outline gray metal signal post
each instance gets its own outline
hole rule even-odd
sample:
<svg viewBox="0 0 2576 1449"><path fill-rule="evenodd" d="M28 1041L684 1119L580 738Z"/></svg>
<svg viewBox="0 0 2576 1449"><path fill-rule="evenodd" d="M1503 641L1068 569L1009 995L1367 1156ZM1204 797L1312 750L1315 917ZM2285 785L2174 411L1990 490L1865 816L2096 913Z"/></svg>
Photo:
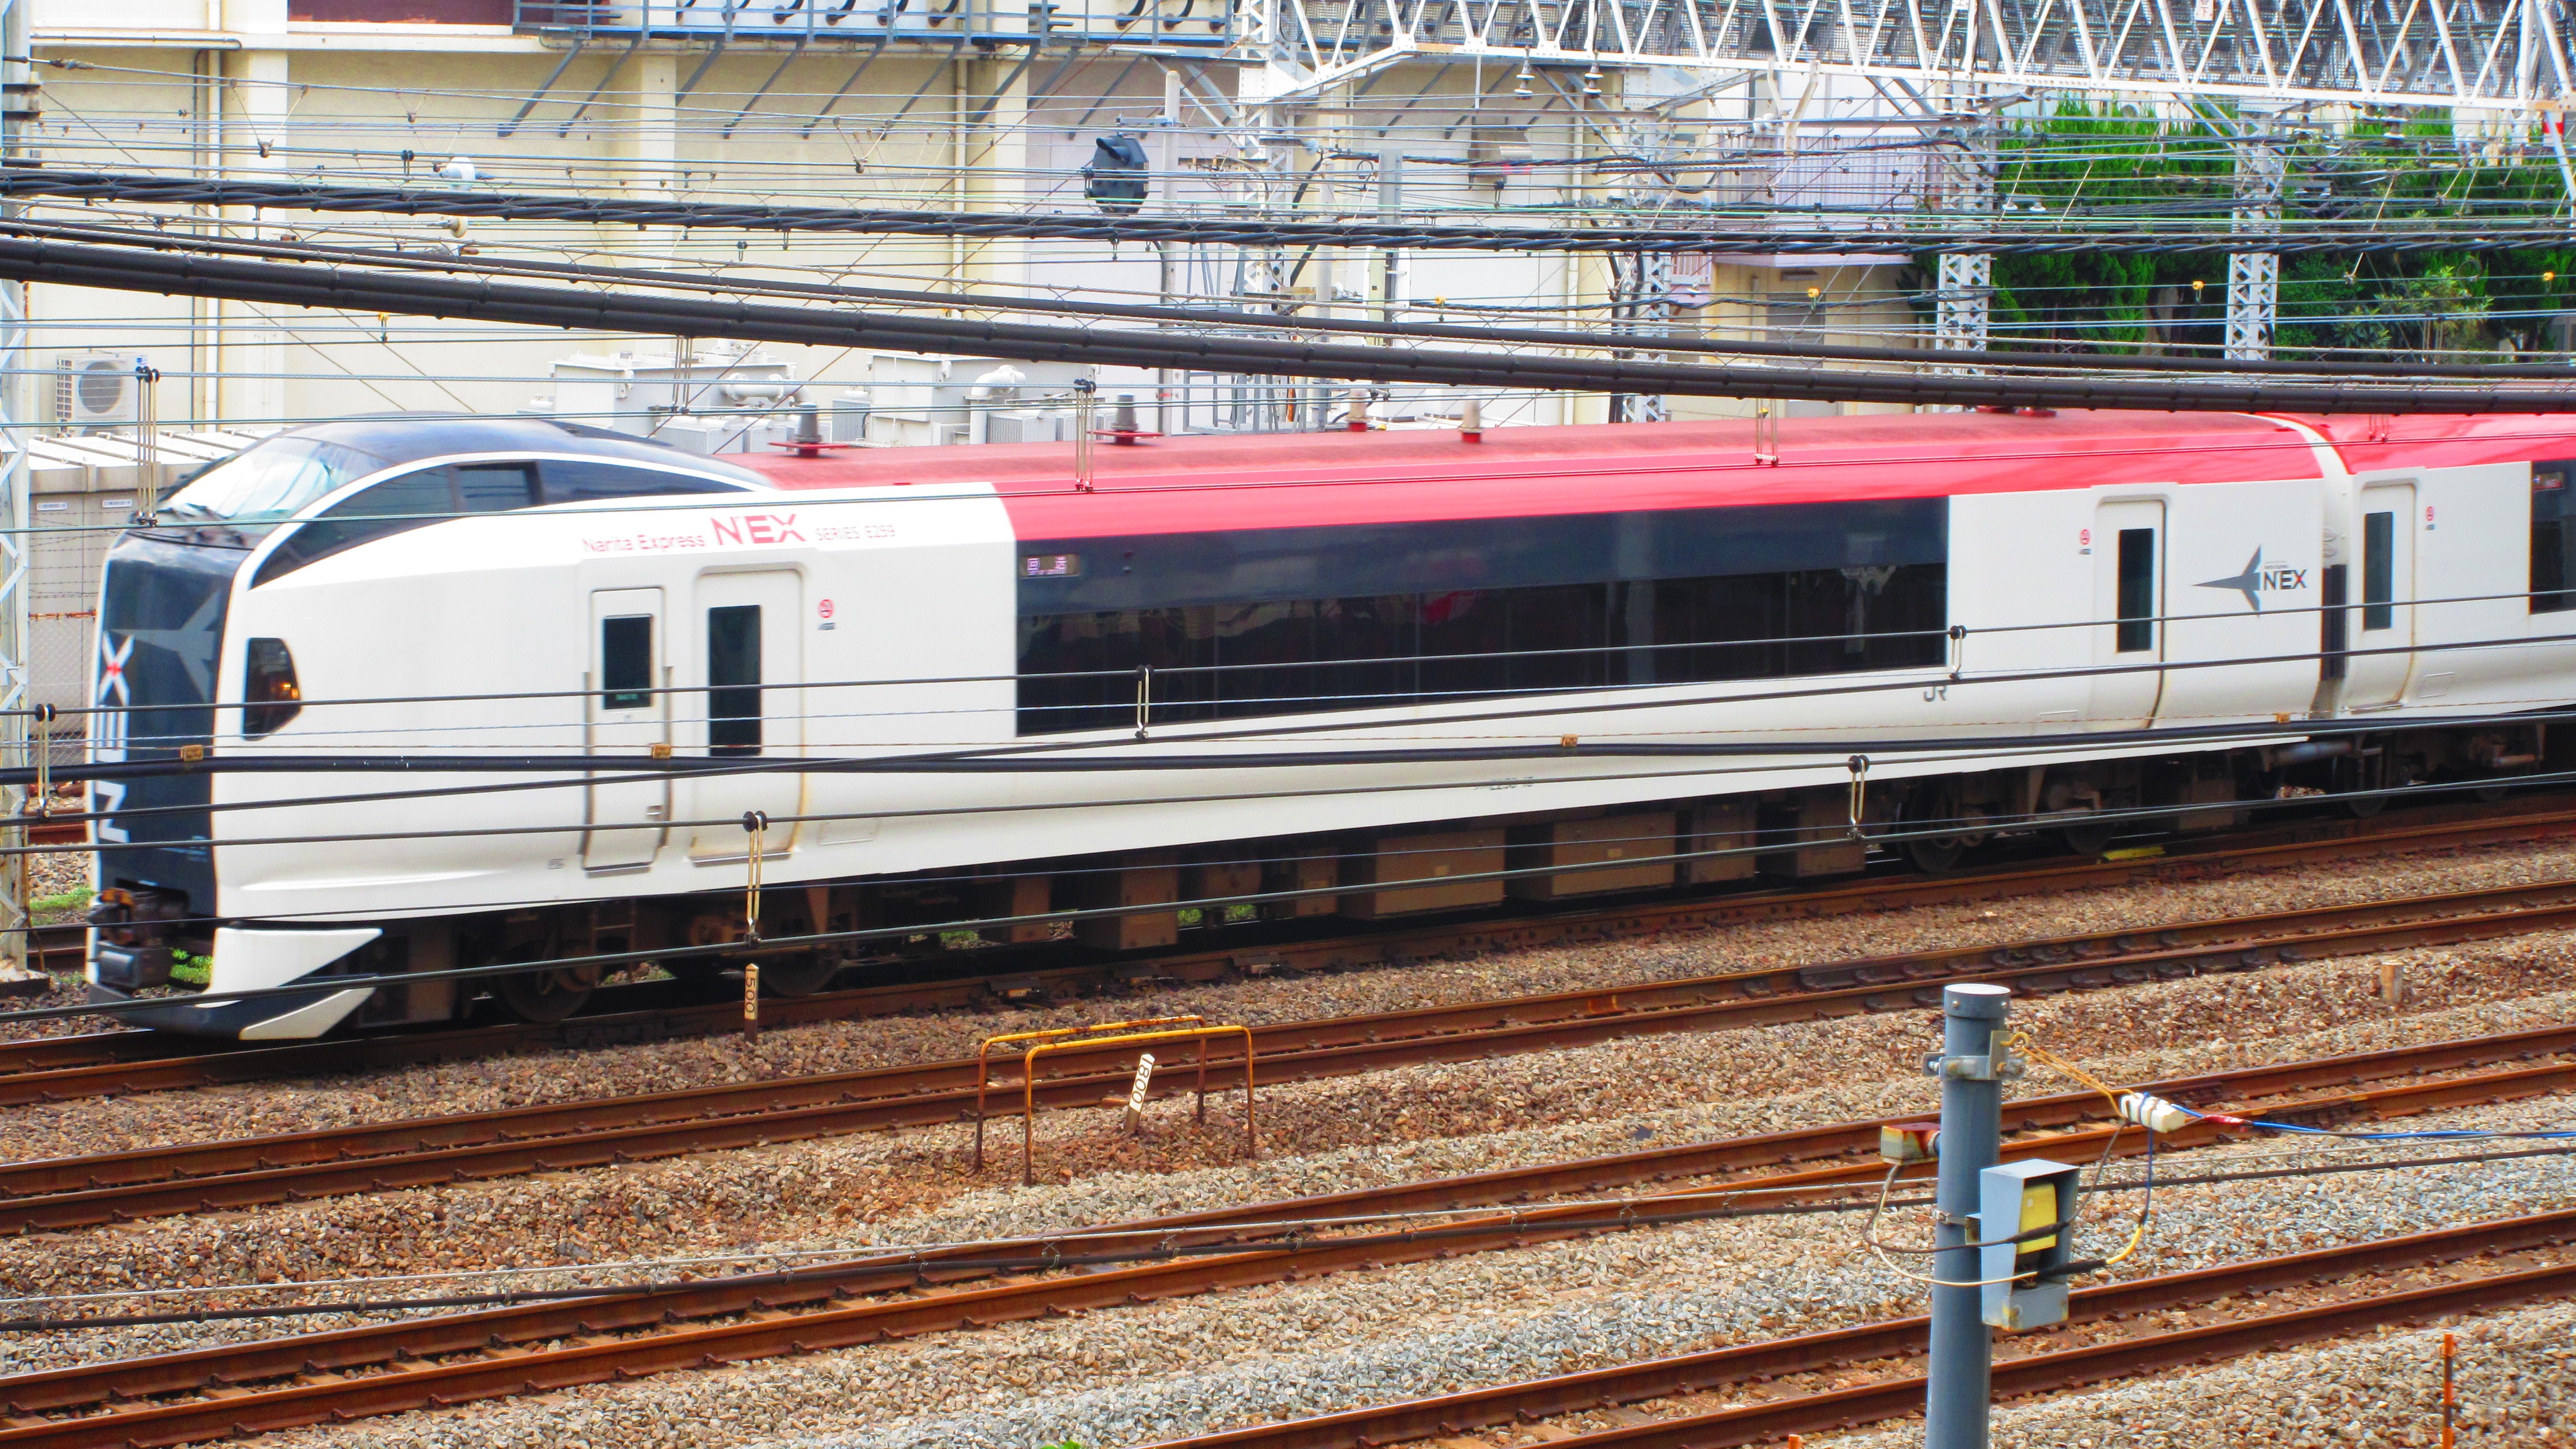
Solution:
<svg viewBox="0 0 2576 1449"><path fill-rule="evenodd" d="M0 758L12 765L28 765L47 743L26 718L28 694L30 507L26 461L27 365L26 286L17 282L0 283L0 531L0 657ZM33 0L0 0L0 163L20 164L27 120L34 116L29 16ZM29 857L20 852L0 866L0 980L22 982L30 979L32 918L27 909ZM0 841L17 848L28 844L23 817L32 802L25 787L0 789L0 814L10 822L0 833Z"/></svg>
<svg viewBox="0 0 2576 1449"><path fill-rule="evenodd" d="M1987 1449L1991 1377L1991 1329L1983 1316L1978 1225L1982 1172L1999 1161L2002 1085L2021 1068L2005 1052L2009 989L1987 984L1950 985L1943 990L1944 1034L1942 1052L1927 1062L1927 1072L1942 1079L1942 1094L1936 1199L1934 1274L1927 1374L1926 1449Z"/></svg>

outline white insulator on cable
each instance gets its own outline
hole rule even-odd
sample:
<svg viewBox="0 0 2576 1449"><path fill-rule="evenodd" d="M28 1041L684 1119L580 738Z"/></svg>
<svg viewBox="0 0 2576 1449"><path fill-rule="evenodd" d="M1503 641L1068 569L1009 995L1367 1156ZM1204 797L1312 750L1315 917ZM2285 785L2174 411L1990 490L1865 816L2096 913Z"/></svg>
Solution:
<svg viewBox="0 0 2576 1449"><path fill-rule="evenodd" d="M2123 1120L2144 1127L2152 1132L2170 1134L2195 1121L2195 1114L2164 1099L2147 1094L2134 1092L2121 1095L2118 1099L2118 1111Z"/></svg>

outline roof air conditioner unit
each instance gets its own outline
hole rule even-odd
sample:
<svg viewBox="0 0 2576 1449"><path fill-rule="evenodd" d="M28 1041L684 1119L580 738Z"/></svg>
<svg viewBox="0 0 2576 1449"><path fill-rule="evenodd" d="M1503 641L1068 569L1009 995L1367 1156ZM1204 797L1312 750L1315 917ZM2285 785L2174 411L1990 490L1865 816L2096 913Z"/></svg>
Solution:
<svg viewBox="0 0 2576 1449"><path fill-rule="evenodd" d="M133 357L102 351L90 351L57 356L55 380L55 418L66 427L101 428L133 424L139 420L139 385Z"/></svg>

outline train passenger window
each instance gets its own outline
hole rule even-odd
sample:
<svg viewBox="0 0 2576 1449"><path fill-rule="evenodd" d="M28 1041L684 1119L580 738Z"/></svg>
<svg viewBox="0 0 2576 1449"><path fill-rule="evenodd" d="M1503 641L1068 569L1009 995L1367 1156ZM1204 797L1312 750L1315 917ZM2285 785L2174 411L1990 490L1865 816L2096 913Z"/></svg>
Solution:
<svg viewBox="0 0 2576 1449"><path fill-rule="evenodd" d="M2363 606L2363 627L2365 631L2390 629L2394 622L2394 514L2389 510L2364 515L2362 572Z"/></svg>
<svg viewBox="0 0 2576 1449"><path fill-rule="evenodd" d="M716 607L707 610L707 703L709 754L718 757L758 755L762 749L761 656L761 607L756 605Z"/></svg>
<svg viewBox="0 0 2576 1449"><path fill-rule="evenodd" d="M601 663L602 709L614 711L628 711L648 708L652 701L652 631L654 620L650 615L612 616L601 620Z"/></svg>
<svg viewBox="0 0 2576 1449"><path fill-rule="evenodd" d="M460 464L454 470L459 501L462 510L469 513L505 512L534 506L538 501L534 465L523 462Z"/></svg>
<svg viewBox="0 0 2576 1449"><path fill-rule="evenodd" d="M2155 647L2155 557L2156 529L2150 528L2120 530L2117 539L2117 652L2149 651Z"/></svg>
<svg viewBox="0 0 2576 1449"><path fill-rule="evenodd" d="M541 465L543 494L546 504L599 503L634 498L746 491L736 485L687 474L586 460L545 460Z"/></svg>
<svg viewBox="0 0 2576 1449"><path fill-rule="evenodd" d="M260 567L252 583L256 586L364 542L442 521L457 511L448 469L433 467L379 482L329 508L321 516L295 526Z"/></svg>
<svg viewBox="0 0 2576 1449"><path fill-rule="evenodd" d="M2556 612L2576 608L2576 591L2569 587L2576 578L2576 527L2569 526L2576 511L2576 462L2536 463L2533 468L2531 498L2529 609L2530 613Z"/></svg>
<svg viewBox="0 0 2576 1449"><path fill-rule="evenodd" d="M1517 519L1357 525L1091 540L1078 568L1037 568L1074 541L1030 540L1018 560L1018 732L1029 735L1133 726L1143 671L1150 671L1151 721L1173 724L1558 692L1939 666L1946 652L1946 504L1898 503L1786 505Z"/></svg>
<svg viewBox="0 0 2576 1449"><path fill-rule="evenodd" d="M1019 731L1028 734L1112 727L1134 719L1139 667L1152 669L1152 719L1174 723L1438 702L1500 695L1804 675L1937 665L1944 658L1945 570L1940 564L1894 564L1749 575L1030 615L1020 618Z"/></svg>

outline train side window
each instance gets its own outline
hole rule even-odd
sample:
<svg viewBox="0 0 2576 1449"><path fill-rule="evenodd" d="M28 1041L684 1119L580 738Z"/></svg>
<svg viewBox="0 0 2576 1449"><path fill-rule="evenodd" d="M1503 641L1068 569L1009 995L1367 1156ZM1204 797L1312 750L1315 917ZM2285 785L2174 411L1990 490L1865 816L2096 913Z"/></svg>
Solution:
<svg viewBox="0 0 2576 1449"><path fill-rule="evenodd" d="M762 744L761 663L761 608L757 604L711 608L707 612L707 703L709 754L718 757L759 755Z"/></svg>
<svg viewBox="0 0 2576 1449"><path fill-rule="evenodd" d="M490 462L458 465L454 471L461 510L470 513L504 512L533 506L539 501L534 465L523 462Z"/></svg>
<svg viewBox="0 0 2576 1449"><path fill-rule="evenodd" d="M2576 575L2576 529L2570 526L2571 514L2576 514L2576 486L2576 462L2537 463L2533 466L2531 496L2529 611L2535 614L2576 609L2576 592L2569 588Z"/></svg>
<svg viewBox="0 0 2576 1449"><path fill-rule="evenodd" d="M2393 594L2394 586L2394 514L2390 511L2371 512L2364 516L2362 569L2363 611L2362 627L2365 631L2390 629L2394 622Z"/></svg>
<svg viewBox="0 0 2576 1449"><path fill-rule="evenodd" d="M1151 669L1151 719L1174 723L1646 684L1750 679L1937 665L1944 658L1945 567L1918 563L1680 579L1027 615L1019 618L1019 733L1036 734L1114 727L1134 721L1142 668Z"/></svg>
<svg viewBox="0 0 2576 1449"><path fill-rule="evenodd" d="M584 460L545 460L541 465L543 494L546 504L595 503L635 498L747 491L736 485L687 474Z"/></svg>
<svg viewBox="0 0 2576 1449"><path fill-rule="evenodd" d="M613 711L629 711L648 708L652 701L652 631L654 620L650 615L611 616L601 621L601 663L602 709Z"/></svg>
<svg viewBox="0 0 2576 1449"><path fill-rule="evenodd" d="M2155 561L2156 529L2150 528L2120 530L2117 539L2117 653L2148 651L2155 647Z"/></svg>
<svg viewBox="0 0 2576 1449"><path fill-rule="evenodd" d="M379 482L329 508L317 518L298 524L261 565L253 581L254 587L328 556L373 540L441 521L457 513L449 469L433 467Z"/></svg>

